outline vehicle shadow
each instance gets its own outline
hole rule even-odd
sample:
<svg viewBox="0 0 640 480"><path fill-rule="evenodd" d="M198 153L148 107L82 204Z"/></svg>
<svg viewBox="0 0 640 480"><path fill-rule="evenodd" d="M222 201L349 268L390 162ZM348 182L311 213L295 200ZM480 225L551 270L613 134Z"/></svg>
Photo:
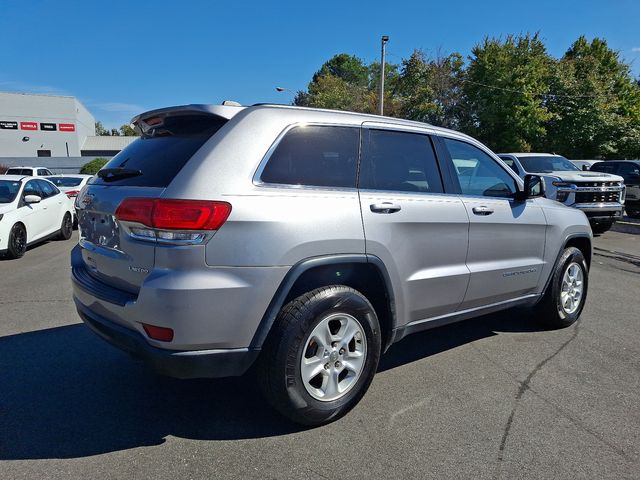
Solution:
<svg viewBox="0 0 640 480"><path fill-rule="evenodd" d="M303 428L284 419L266 405L251 378L208 380L176 380L155 375L143 365L101 341L82 324L0 337L0 460L63 458L73 458L160 444L170 435L190 439L223 440L268 437L293 433ZM502 331L528 332L536 329L533 322L512 311L468 321L413 335L394 345L382 359L380 370L388 370Z"/></svg>

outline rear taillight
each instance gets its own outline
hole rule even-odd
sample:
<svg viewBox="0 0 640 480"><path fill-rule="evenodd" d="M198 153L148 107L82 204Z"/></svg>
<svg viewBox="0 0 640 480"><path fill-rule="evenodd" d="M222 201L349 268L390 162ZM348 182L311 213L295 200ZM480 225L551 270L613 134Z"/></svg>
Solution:
<svg viewBox="0 0 640 480"><path fill-rule="evenodd" d="M72 191L67 191L66 194L70 199L72 198L76 198L80 192L79 190L70 190Z"/></svg>
<svg viewBox="0 0 640 480"><path fill-rule="evenodd" d="M201 232L217 230L225 223L231 211L231 206L228 202L214 201L142 198L128 198L123 200L117 209L115 216L118 221L136 223L150 228L144 228L133 225L129 227L132 234L139 239L166 242L201 242L206 236Z"/></svg>

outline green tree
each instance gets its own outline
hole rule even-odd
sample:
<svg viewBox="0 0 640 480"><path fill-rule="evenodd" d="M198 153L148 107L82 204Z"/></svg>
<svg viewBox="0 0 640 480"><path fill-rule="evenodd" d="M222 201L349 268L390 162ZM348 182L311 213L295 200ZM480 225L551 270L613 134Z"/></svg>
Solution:
<svg viewBox="0 0 640 480"><path fill-rule="evenodd" d="M550 68L555 61L548 55L544 45L538 34L510 35L504 40L489 37L473 48L463 85L464 108L467 112L464 129L497 151L529 151L539 147L545 140L545 124L553 118L542 100L549 91Z"/></svg>
<svg viewBox="0 0 640 480"><path fill-rule="evenodd" d="M120 134L123 136L137 136L139 135L131 125L127 124L123 124L120 128Z"/></svg>
<svg viewBox="0 0 640 480"><path fill-rule="evenodd" d="M96 121L98 122L95 122L95 127L96 135L99 136L109 136L110 134L109 130L106 129L100 121Z"/></svg>
<svg viewBox="0 0 640 480"><path fill-rule="evenodd" d="M582 35L572 45L558 63L553 73L551 88L554 95L548 99L548 109L554 114L547 124L549 149L559 152L571 158L628 158L640 156L640 88L632 76L628 65L620 59L619 53L609 48L605 40L595 38L590 42Z"/></svg>
<svg viewBox="0 0 640 480"><path fill-rule="evenodd" d="M95 175L108 161L108 159L101 157L96 157L96 158L86 163L81 167L80 172L82 174Z"/></svg>
<svg viewBox="0 0 640 480"><path fill-rule="evenodd" d="M423 51L415 50L409 58L403 60L401 72L397 81L396 93L401 117L434 124L450 128L458 128L461 121L462 109L462 83L464 79L464 62L462 56L456 53L445 56L439 54L433 59L427 57Z"/></svg>

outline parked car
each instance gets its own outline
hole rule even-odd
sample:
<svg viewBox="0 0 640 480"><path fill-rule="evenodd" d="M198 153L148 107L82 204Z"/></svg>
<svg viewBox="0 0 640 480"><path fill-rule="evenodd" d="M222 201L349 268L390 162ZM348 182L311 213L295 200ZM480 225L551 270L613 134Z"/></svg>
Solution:
<svg viewBox="0 0 640 480"><path fill-rule="evenodd" d="M61 239L66 240L70 238L72 233L72 202L54 185L45 179L11 175L0 175L0 253L10 258L18 258L23 256L28 245L56 236Z"/></svg>
<svg viewBox="0 0 640 480"><path fill-rule="evenodd" d="M242 375L253 363L264 394L276 409L297 422L315 426L335 420L359 402L372 380L381 354L407 334L515 306L530 306L539 320L558 328L573 324L581 313L587 292L592 236L585 214L542 197L545 185L537 174L521 179L480 142L460 133L416 122L344 112L269 105L242 107L192 105L151 111L132 119L142 136L113 158L77 197L80 241L71 254L73 294L79 315L102 339L147 361L161 373L182 378Z"/></svg>
<svg viewBox="0 0 640 480"><path fill-rule="evenodd" d="M92 176L93 175L77 174L71 175L58 175L49 177L45 177L59 188L62 192L66 194L68 198L74 201L81 190ZM77 227L77 216L74 207L74 223L73 221L74 228Z"/></svg>
<svg viewBox="0 0 640 480"><path fill-rule="evenodd" d="M591 169L594 164L602 162L602 160L570 160L570 162L574 164L579 169L585 171L591 170Z"/></svg>
<svg viewBox="0 0 640 480"><path fill-rule="evenodd" d="M616 160L614 161L608 161L600 162L592 167L593 171L615 174L621 176L624 180L626 188L625 205L625 209L628 215L636 218L640 217L640 160Z"/></svg>
<svg viewBox="0 0 640 480"><path fill-rule="evenodd" d="M624 208L625 191L622 177L600 172L582 171L567 159L561 155L542 153L503 153L498 155L505 163L519 175L523 177L527 174L538 174L544 177L546 182L546 196L568 206L582 210L588 218L594 233L603 233L609 230L615 221L621 218Z"/></svg>
<svg viewBox="0 0 640 480"><path fill-rule="evenodd" d="M54 174L48 169L44 167L18 166L14 167L10 167L5 173L5 175L33 176L42 176L46 177Z"/></svg>

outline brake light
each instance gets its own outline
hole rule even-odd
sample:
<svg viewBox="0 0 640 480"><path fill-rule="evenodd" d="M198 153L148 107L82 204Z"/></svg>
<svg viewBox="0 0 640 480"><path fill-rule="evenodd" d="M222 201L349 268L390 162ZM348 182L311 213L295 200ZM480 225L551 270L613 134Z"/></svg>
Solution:
<svg viewBox="0 0 640 480"><path fill-rule="evenodd" d="M66 194L70 199L72 198L76 198L80 192L79 190L70 190L72 191L67 191Z"/></svg>
<svg viewBox="0 0 640 480"><path fill-rule="evenodd" d="M169 328L156 326L148 324L142 323L143 328L149 337L155 340L162 341L172 341L174 336L173 330Z"/></svg>
<svg viewBox="0 0 640 480"><path fill-rule="evenodd" d="M167 230L217 230L225 223L231 211L231 206L228 202L213 201L141 198L127 198L121 202L116 211L116 220L139 223L151 228Z"/></svg>

